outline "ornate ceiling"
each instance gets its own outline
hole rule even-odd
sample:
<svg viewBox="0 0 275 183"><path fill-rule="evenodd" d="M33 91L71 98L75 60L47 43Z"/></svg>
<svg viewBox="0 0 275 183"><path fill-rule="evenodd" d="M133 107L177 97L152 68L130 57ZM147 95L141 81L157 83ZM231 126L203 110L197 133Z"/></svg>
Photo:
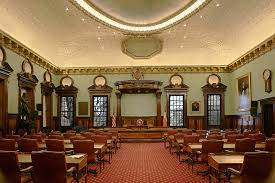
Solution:
<svg viewBox="0 0 275 183"><path fill-rule="evenodd" d="M127 66L197 66L226 66L238 58L275 33L275 0L244 0L240 1L218 0L213 0L191 16L170 28L160 31L154 32L154 36L161 40L163 44L161 53L149 59L134 59L124 54L121 50L121 42L127 38L127 33L119 31L99 22L79 9L71 0L30 0L26 1L18 0L0 0L0 12L1 16L0 27L1 31L19 41L54 65L60 68L77 67L107 67L112 66L116 67ZM157 0L142 0L138 1L130 0L118 0L115 5L111 1L103 0L88 0L103 13L107 14L122 22L144 25L158 23L180 12L194 1L188 0Z"/></svg>

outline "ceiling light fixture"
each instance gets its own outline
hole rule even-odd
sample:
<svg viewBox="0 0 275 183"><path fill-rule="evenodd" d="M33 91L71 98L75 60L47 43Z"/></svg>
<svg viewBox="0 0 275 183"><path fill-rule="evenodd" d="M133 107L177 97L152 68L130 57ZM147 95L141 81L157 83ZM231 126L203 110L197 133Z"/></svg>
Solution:
<svg viewBox="0 0 275 183"><path fill-rule="evenodd" d="M64 9L67 11L70 9L67 7Z"/></svg>
<svg viewBox="0 0 275 183"><path fill-rule="evenodd" d="M215 5L218 7L221 5L218 3Z"/></svg>
<svg viewBox="0 0 275 183"><path fill-rule="evenodd" d="M88 1L84 0L70 0L82 10L91 16L94 17L100 21L101 21L112 27L116 28L123 31L136 32L151 32L163 29L169 27L174 24L188 17L205 5L212 0L197 0L187 8L183 10L183 11L171 18L163 22L153 25L140 26L130 25L113 20L95 9L93 6L89 5Z"/></svg>
<svg viewBox="0 0 275 183"><path fill-rule="evenodd" d="M80 20L85 21L85 19L83 18Z"/></svg>
<svg viewBox="0 0 275 183"><path fill-rule="evenodd" d="M188 26L186 25L188 24L184 24L184 27Z"/></svg>
<svg viewBox="0 0 275 183"><path fill-rule="evenodd" d="M201 20L203 17L201 14L200 16Z"/></svg>

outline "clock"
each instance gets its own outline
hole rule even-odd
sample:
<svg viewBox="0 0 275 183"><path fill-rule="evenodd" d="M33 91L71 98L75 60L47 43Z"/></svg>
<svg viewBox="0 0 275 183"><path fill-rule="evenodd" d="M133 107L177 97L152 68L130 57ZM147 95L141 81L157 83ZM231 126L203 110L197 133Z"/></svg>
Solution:
<svg viewBox="0 0 275 183"><path fill-rule="evenodd" d="M5 52L4 48L0 46L0 66L2 66L5 60Z"/></svg>
<svg viewBox="0 0 275 183"><path fill-rule="evenodd" d="M211 85L218 85L221 81L220 75L219 77L217 74L212 74L210 75L209 75L207 79L207 83Z"/></svg>
<svg viewBox="0 0 275 183"><path fill-rule="evenodd" d="M272 71L268 69L265 69L263 72L263 77L265 84L265 92L270 93L272 90L272 82L271 84Z"/></svg>
<svg viewBox="0 0 275 183"><path fill-rule="evenodd" d="M171 76L170 79L170 84L175 86L182 85L183 84L183 80L182 76L178 74L175 74Z"/></svg>
<svg viewBox="0 0 275 183"><path fill-rule="evenodd" d="M101 87L106 85L107 83L106 78L102 75L97 75L94 79L94 85L98 86L96 87Z"/></svg>
<svg viewBox="0 0 275 183"><path fill-rule="evenodd" d="M66 76L62 78L61 81L61 85L65 87L69 87L73 85L73 79L70 77L68 76Z"/></svg>

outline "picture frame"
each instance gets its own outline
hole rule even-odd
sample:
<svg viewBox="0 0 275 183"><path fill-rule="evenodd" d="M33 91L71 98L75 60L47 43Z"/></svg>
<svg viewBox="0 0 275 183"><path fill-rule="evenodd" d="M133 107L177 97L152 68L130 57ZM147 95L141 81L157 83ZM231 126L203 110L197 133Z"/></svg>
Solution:
<svg viewBox="0 0 275 183"><path fill-rule="evenodd" d="M201 113L202 109L201 101L191 101L190 104L191 113L193 114L197 114Z"/></svg>
<svg viewBox="0 0 275 183"><path fill-rule="evenodd" d="M238 81L236 82L238 101L238 111L241 112L250 111L251 107L252 96L251 89L251 74L250 72L246 74L241 76L236 79Z"/></svg>

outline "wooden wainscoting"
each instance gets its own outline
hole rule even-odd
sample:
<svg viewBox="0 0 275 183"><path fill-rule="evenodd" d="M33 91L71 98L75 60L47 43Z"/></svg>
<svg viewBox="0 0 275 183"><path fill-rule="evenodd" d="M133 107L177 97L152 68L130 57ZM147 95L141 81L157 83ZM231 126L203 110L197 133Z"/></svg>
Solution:
<svg viewBox="0 0 275 183"><path fill-rule="evenodd" d="M122 125L123 127L127 127L133 125L137 125L137 121L138 119L142 119L144 124L149 126L150 127L155 127L157 124L157 116L122 116Z"/></svg>
<svg viewBox="0 0 275 183"><path fill-rule="evenodd" d="M88 129L91 128L92 128L92 126L91 117L81 117L77 116L76 119L75 127L76 126L83 126Z"/></svg>
<svg viewBox="0 0 275 183"><path fill-rule="evenodd" d="M253 122L253 117L250 115L229 115L225 116L225 121L224 128L226 129L230 128L231 129L235 129L246 130L244 129L252 130L263 131L263 124L261 116L261 113L259 116L255 117L255 122Z"/></svg>
<svg viewBox="0 0 275 183"><path fill-rule="evenodd" d="M202 130L204 127L204 116L188 116L187 119L187 124L186 126L190 129Z"/></svg>
<svg viewBox="0 0 275 183"><path fill-rule="evenodd" d="M17 114L10 114L12 113L8 114L8 127L7 132L9 135L12 131L16 131L17 116Z"/></svg>

